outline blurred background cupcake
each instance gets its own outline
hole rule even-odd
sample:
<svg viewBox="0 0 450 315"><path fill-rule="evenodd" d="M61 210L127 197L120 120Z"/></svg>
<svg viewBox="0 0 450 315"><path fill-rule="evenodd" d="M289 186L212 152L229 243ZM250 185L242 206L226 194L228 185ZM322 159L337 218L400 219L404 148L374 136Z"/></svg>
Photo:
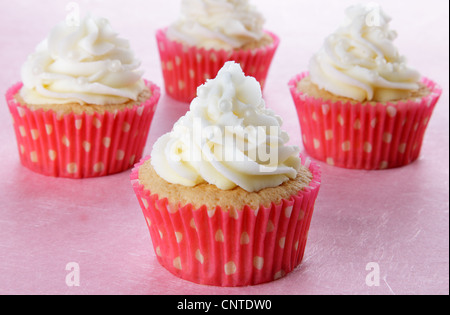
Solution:
<svg viewBox="0 0 450 315"><path fill-rule="evenodd" d="M313 157L339 167L370 170L392 168L406 165L416 160L419 156L425 131L435 106L442 92L436 84L408 66L404 57L399 54L393 42L398 35L389 28L390 19L376 3L351 6L346 11L346 19L338 29L326 39L321 50L312 57L309 67L309 71L296 76L288 83L298 112L305 149Z"/></svg>
<svg viewBox="0 0 450 315"><path fill-rule="evenodd" d="M55 27L28 58L21 70L22 82L14 85L7 91L6 98L13 119L21 163L31 170L48 176L78 178L102 176L120 172L129 169L141 158L155 109L160 96L159 87L142 78L143 72L139 69L140 63L135 57L127 40L120 38L106 19L90 16L78 21L65 21Z"/></svg>
<svg viewBox="0 0 450 315"><path fill-rule="evenodd" d="M273 58L279 43L279 38L274 34L263 29L265 20L260 12L246 0L181 0L181 17L168 27L158 30L156 36L160 53L162 70L167 93L175 99L184 102L189 102L194 99L197 87L202 84L208 79L214 78L226 61L232 60L239 63L246 74L255 77L263 87Z"/></svg>
<svg viewBox="0 0 450 315"><path fill-rule="evenodd" d="M320 186L321 177L319 167L308 159L299 158L299 147L287 145L289 138L288 134L281 130L282 119L266 108L259 83L253 78L245 76L238 64L228 61L214 80L210 80L198 89L198 97L194 99L187 114L176 123L172 131L160 137L153 147L152 154L141 161L132 172L131 179L149 229L158 261L174 275L196 283L220 286L241 286L254 285L279 279L293 270L302 261L313 211Z"/></svg>

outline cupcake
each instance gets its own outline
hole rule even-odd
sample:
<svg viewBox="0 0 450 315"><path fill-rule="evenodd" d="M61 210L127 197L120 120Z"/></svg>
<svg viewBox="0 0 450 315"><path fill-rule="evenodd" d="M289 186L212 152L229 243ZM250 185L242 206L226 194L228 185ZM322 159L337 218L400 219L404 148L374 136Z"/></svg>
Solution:
<svg viewBox="0 0 450 315"><path fill-rule="evenodd" d="M196 89L208 79L215 77L226 61L235 61L240 63L245 73L256 78L263 87L267 76L269 68L279 43L279 38L274 34L263 29L265 20L255 7L249 4L249 0L181 0L181 17L171 25L157 31L156 36L160 54L163 75L167 94L177 100L184 102L191 102L196 95Z"/></svg>
<svg viewBox="0 0 450 315"><path fill-rule="evenodd" d="M175 276L200 284L222 286L249 286L276 280L291 272L302 260L315 203L320 187L320 171L317 165L299 155L299 147L287 145L289 135L281 129L282 119L265 107L260 85L253 77L245 76L239 65L228 61L219 72L216 78L199 87L197 96L190 105L190 110L174 126L171 132L160 137L154 145L150 156L144 158L132 171L131 180L147 223L158 262Z"/></svg>
<svg viewBox="0 0 450 315"><path fill-rule="evenodd" d="M309 65L309 71L296 76L288 83L297 109L303 136L304 146L309 155L317 159L339 167L355 169L377 170L404 166L414 161L419 157L425 132L435 106L442 92L441 88L433 81L420 75L417 71L408 67L404 57L399 54L393 42L397 35L389 27L390 18L385 14L378 4L352 6L346 10L346 19L336 32L328 37L320 51L313 56Z"/></svg>
<svg viewBox="0 0 450 315"><path fill-rule="evenodd" d="M141 159L151 123L160 94L159 88L154 84L142 78L143 72L139 70L140 62L136 60L128 42L115 33L106 19L87 16L77 26L64 22L56 26L45 40L40 43L24 64L21 72L22 82L13 85L6 93L6 100L12 115L21 163L32 171L49 176L75 178L95 177L117 173L129 169Z"/></svg>

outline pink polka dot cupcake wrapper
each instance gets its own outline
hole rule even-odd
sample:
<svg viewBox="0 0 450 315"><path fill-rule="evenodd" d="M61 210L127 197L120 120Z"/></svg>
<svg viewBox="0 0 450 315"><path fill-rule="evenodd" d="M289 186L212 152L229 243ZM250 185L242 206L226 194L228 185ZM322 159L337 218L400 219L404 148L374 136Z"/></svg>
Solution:
<svg viewBox="0 0 450 315"><path fill-rule="evenodd" d="M131 174L133 186L148 226L158 262L171 273L183 279L199 284L232 287L254 285L273 281L285 276L301 263L304 254L311 220L320 185L321 176L319 167L308 159L304 161L313 173L313 180L308 187L289 199L285 199L278 205L273 204L267 208L262 206L256 210L246 206L238 211L222 211L219 207L209 210L206 205L196 209L190 204L177 208L169 206L168 200L159 198L139 184L138 175L139 167L148 157L138 164Z"/></svg>
<svg viewBox="0 0 450 315"><path fill-rule="evenodd" d="M265 47L251 50L244 50L230 51L198 48L196 47L188 47L178 42L169 40L166 35L166 29L161 29L156 32L156 37L159 50L163 75L167 94L179 101L186 102L190 102L195 98L198 86L204 84L206 80L215 78L218 72L223 66L225 62L233 60L240 64L245 74L254 77L264 86L272 60L280 42L279 38L273 33L267 32L273 39L273 43Z"/></svg>
<svg viewBox="0 0 450 315"><path fill-rule="evenodd" d="M34 111L16 102L15 97L22 87L22 82L10 87L6 95L8 106L11 113L19 151L20 160L23 165L34 172L53 177L79 178L96 177L108 175L124 171L131 168L142 156L151 123L160 95L160 89L155 85L146 81L146 85L150 88L152 95L146 102L136 107L115 112L76 115L72 114L61 115L52 110L45 111L41 109Z"/></svg>
<svg viewBox="0 0 450 315"><path fill-rule="evenodd" d="M335 166L352 169L378 170L399 167L410 164L418 158L420 153L424 136L432 114L442 92L441 88L434 82L425 78L421 81L430 89L431 93L427 97L393 103L349 103L326 101L305 95L297 90L297 83L309 74L304 73L292 79L289 83L290 88L299 118L305 150L314 158Z"/></svg>

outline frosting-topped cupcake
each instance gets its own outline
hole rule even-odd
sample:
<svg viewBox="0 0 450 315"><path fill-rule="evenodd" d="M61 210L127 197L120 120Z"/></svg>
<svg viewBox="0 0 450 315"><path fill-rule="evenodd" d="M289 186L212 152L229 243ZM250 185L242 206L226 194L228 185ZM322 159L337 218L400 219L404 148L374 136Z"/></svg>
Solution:
<svg viewBox="0 0 450 315"><path fill-rule="evenodd" d="M157 36L167 93L178 100L188 102L195 98L196 89L208 79L214 78L226 61L235 61L240 63L245 73L254 77L264 86L267 75L271 62L279 43L278 37L274 34L263 29L265 20L260 12L246 0L182 0L180 18L169 26L157 32Z"/></svg>
<svg viewBox="0 0 450 315"><path fill-rule="evenodd" d="M288 145L289 135L281 129L282 119L265 106L259 83L254 78L245 76L238 64L227 61L214 80L210 80L198 88L198 96L191 102L190 111L175 124L173 130L159 138L154 145L151 156L144 159L132 173L133 185L146 217L159 260L164 267L180 277L199 283L228 286L248 285L271 281L289 272L301 262L307 230L320 184L320 173L317 167L299 156L299 147ZM285 241L289 238L289 246L274 247L270 244ZM286 252L286 258L273 259L277 251ZM256 256L242 251L251 247ZM234 248L229 252L223 252L222 246ZM266 245L259 243L264 237L268 240ZM190 226L184 228L182 222L190 222ZM175 249L172 241L179 243ZM179 235L172 240L170 235ZM241 239L236 243L236 236Z"/></svg>
<svg viewBox="0 0 450 315"><path fill-rule="evenodd" d="M394 41L397 37L397 33L389 28L390 19L378 5L373 4L352 6L346 10L346 17L342 25L332 34L326 38L322 48L312 57L309 67L310 81L318 87L334 95L354 100L360 102L385 102L411 98L419 90L421 74L407 65L405 56L400 55Z"/></svg>
<svg viewBox="0 0 450 315"><path fill-rule="evenodd" d="M143 72L127 40L120 38L106 19L87 15L77 26L63 22L53 28L48 37L41 42L23 65L21 73L22 83L15 85L8 91L7 100L15 122L16 132L22 163L34 171L48 175L80 178L111 174L130 168L136 159L140 159L159 94L159 88L142 78Z"/></svg>
<svg viewBox="0 0 450 315"><path fill-rule="evenodd" d="M142 78L143 72L140 68L140 61L136 59L128 41L121 38L113 30L109 22L104 18L89 16L81 20L79 26L73 26L63 22L55 27L50 33L48 37L38 45L35 52L30 55L22 68L21 74L24 87L20 90L20 95L26 104L43 105L77 103L81 105L121 105L131 100L137 102L139 95L147 88Z"/></svg>
<svg viewBox="0 0 450 315"><path fill-rule="evenodd" d="M379 5L371 3L349 7L346 11L346 18L342 24L334 33L327 37L321 49L310 60L309 71L294 78L290 83L291 91L297 106L306 150L313 156L330 164L350 168L381 169L402 166L410 163L418 157L424 133L433 109L441 93L436 84L425 78L409 66L394 44L397 33L389 28L390 19Z"/></svg>
<svg viewBox="0 0 450 315"><path fill-rule="evenodd" d="M265 33L263 28L265 20L262 14L247 0L183 0L181 6L181 16L178 21L169 26L167 33L167 37L171 40L179 41L189 46L194 46L207 49L226 50L249 49L255 48L267 45L273 41L272 37Z"/></svg>

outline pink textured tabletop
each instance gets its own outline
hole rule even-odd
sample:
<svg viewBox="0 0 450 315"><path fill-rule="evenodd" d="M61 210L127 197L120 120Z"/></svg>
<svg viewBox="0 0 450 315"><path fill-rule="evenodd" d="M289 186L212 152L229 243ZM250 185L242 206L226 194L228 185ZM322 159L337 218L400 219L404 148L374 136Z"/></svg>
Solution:
<svg viewBox="0 0 450 315"><path fill-rule="evenodd" d="M295 271L278 281L253 287L235 288L206 287L180 280L161 267L156 260L146 223L131 186L129 171L108 177L82 180L50 178L33 173L20 165L11 116L4 100L0 102L0 154L2 162L0 169L0 294L250 294L273 295L296 294L449 294L449 18L449 2L442 0L416 1L403 0L378 1L393 19L391 26L400 34L396 42L401 54L407 55L409 64L440 84L444 91L429 125L420 159L407 167L382 171L360 171L340 169L321 163L323 182L312 221L304 261ZM264 93L267 105L284 118L284 126L291 136L291 143L302 147L299 123L287 84L290 78L306 69L311 55L320 48L324 38L337 27L343 17L344 9L356 1L252 0L266 16L266 28L280 35L281 43L271 68ZM20 80L20 67L35 47L71 10L66 1L0 0L0 91L6 92L9 86ZM154 36L156 29L167 25L178 17L180 1L98 0L80 0L74 3L79 5L83 16L87 11L108 18L116 32L129 40L145 71L145 77L163 87L162 73ZM149 154L156 139L171 129L174 122L187 111L187 105L173 100L163 93L157 110L144 154ZM75 265L79 267L79 286L69 286L65 279ZM379 283L371 282L378 277Z"/></svg>

